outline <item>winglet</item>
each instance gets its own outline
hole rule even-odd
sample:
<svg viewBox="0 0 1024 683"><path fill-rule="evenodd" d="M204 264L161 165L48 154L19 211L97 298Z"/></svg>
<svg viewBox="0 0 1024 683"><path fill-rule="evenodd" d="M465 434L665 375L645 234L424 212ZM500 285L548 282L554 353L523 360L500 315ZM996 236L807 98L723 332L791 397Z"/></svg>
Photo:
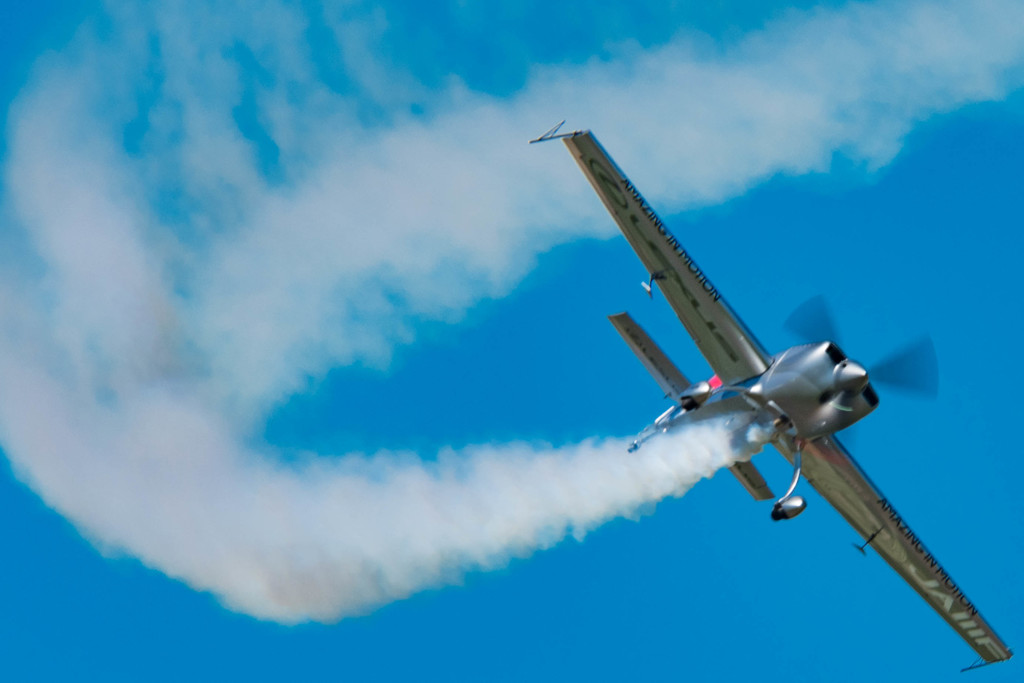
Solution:
<svg viewBox="0 0 1024 683"><path fill-rule="evenodd" d="M563 119L559 123L537 138L533 139L528 142L531 144L561 138L562 138L575 136L583 132L578 130L567 133L563 133L559 134L558 131L564 124L567 120Z"/></svg>

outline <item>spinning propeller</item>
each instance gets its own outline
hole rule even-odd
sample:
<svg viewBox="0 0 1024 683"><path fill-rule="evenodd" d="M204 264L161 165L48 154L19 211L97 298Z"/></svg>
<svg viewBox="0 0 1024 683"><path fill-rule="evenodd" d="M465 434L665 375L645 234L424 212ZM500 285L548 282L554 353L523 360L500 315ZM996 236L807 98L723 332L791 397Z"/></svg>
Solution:
<svg viewBox="0 0 1024 683"><path fill-rule="evenodd" d="M870 379L891 388L932 398L936 398L938 391L938 364L933 342L928 335L895 350L871 366ZM796 308L784 324L787 329L805 341L835 341L838 345L840 336L828 306L821 295L811 298ZM835 406L845 410L847 402L867 385L868 373L857 363L850 361L836 369L836 386L842 389L835 399Z"/></svg>

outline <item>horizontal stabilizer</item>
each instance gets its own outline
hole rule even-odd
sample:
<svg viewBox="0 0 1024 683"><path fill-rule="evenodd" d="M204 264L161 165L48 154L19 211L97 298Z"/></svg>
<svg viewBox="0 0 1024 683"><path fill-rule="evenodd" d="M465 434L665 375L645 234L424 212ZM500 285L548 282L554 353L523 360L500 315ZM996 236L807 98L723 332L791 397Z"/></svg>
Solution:
<svg viewBox="0 0 1024 683"><path fill-rule="evenodd" d="M748 492L752 495L754 499L759 501L773 499L774 496L764 478L752 463L748 461L741 461L728 468L736 477Z"/></svg>
<svg viewBox="0 0 1024 683"><path fill-rule="evenodd" d="M623 312L609 317L609 319L626 342L657 382L667 397L678 400L690 383L686 378L642 328L634 321L628 313Z"/></svg>

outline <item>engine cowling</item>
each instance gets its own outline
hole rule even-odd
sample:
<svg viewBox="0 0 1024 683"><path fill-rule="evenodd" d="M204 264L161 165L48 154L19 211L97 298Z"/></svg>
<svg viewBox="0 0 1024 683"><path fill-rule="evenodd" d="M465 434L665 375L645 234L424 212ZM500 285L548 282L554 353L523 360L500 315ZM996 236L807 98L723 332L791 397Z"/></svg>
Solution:
<svg viewBox="0 0 1024 683"><path fill-rule="evenodd" d="M833 433L850 426L874 410L879 401L870 384L867 372L862 365L847 358L837 346L827 342L792 347L776 356L769 368L748 391L748 395L787 419L793 426L797 436L807 440Z"/></svg>
<svg viewBox="0 0 1024 683"><path fill-rule="evenodd" d="M776 521L787 519L791 519L797 516L805 510L807 505L806 500L801 496L796 495L776 503L773 508L771 514L772 519Z"/></svg>

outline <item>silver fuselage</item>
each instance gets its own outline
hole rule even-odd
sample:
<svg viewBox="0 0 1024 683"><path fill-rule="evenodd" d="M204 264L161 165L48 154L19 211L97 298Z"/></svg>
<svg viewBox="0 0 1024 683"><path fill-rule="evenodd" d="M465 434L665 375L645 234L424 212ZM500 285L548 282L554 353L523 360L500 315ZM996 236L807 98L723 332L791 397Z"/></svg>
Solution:
<svg viewBox="0 0 1024 683"><path fill-rule="evenodd" d="M666 411L640 433L632 445L634 450L654 436L680 426L727 415L738 423L759 424L797 439L809 440L847 428L874 410L878 404L878 399L860 366L847 358L835 344L827 342L792 347L773 357L772 363L764 373L741 382L702 393L697 401L687 394L679 404Z"/></svg>

